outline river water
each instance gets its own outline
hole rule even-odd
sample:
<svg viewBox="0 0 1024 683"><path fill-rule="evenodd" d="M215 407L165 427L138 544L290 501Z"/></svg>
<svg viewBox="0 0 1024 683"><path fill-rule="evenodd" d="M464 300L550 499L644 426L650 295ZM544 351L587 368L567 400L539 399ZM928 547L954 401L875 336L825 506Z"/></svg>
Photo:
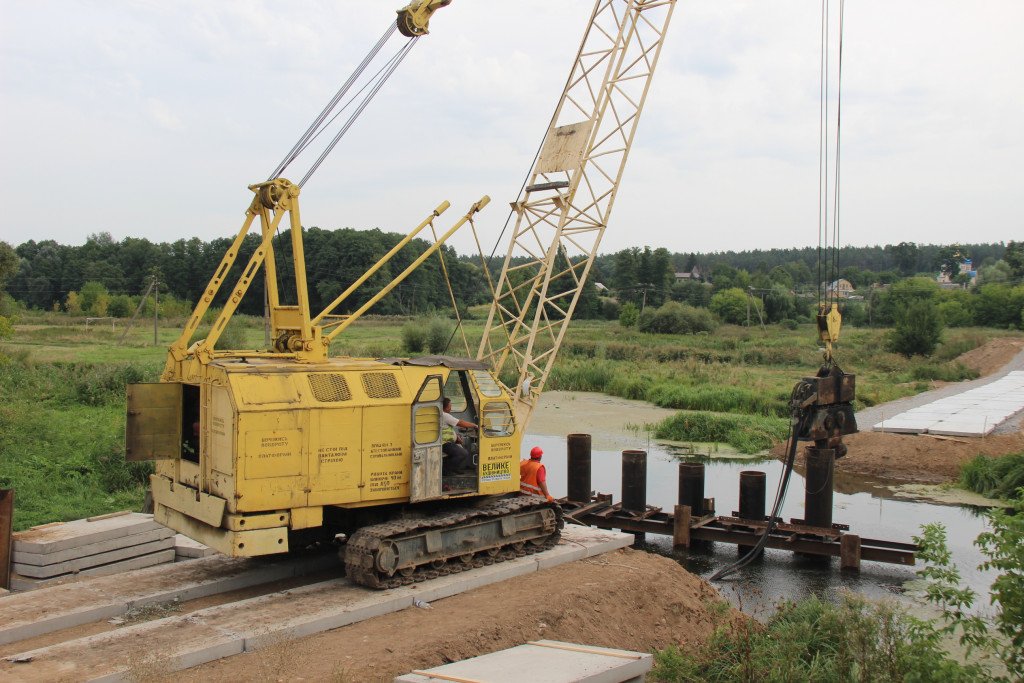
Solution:
<svg viewBox="0 0 1024 683"><path fill-rule="evenodd" d="M812 595L835 600L846 590L874 599L895 598L913 605L914 599L905 594L916 577L913 568L863 560L860 572L839 571L837 558L823 565L819 558L806 559L789 552L769 549L762 558L715 585L732 604L755 616L768 616L780 600L795 600ZM965 583L980 595L979 603L986 603L993 575L977 568L983 557L972 542L986 528L981 508L899 499L867 481L859 484L846 478L843 483L845 493L835 492L833 522L850 525L850 532L868 538L909 542L925 523L938 522L946 526L949 549ZM595 491L613 494L615 502L621 500L621 447L647 450L647 503L671 511L678 500L678 463L685 461L705 462L705 497L715 497L718 514L731 515L738 507L739 474L743 470L761 470L767 474L766 506L770 511L783 466L774 458L739 458L699 456L683 453L673 446L649 440L645 434L634 431L628 446L614 423L607 426L614 434L595 434L592 455L592 486ZM735 545L716 543L703 550L673 550L670 537L650 534L638 547L676 559L689 570L706 578L715 571L738 558ZM567 495L566 437L529 433L524 441L524 452L536 445L543 447L550 492L555 498ZM786 520L804 517L804 478L794 471L781 515ZM559 416L572 424L571 405Z"/></svg>

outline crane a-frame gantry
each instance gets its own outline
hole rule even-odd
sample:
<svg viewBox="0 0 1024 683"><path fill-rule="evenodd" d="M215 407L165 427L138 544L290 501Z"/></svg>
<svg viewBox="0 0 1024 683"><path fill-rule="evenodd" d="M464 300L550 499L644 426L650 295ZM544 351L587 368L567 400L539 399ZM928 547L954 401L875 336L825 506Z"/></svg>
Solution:
<svg viewBox="0 0 1024 683"><path fill-rule="evenodd" d="M477 356L491 365L498 376L509 377L514 369L517 424L524 430L546 381L589 274L608 221L676 0L598 0L569 77L521 197L512 204L516 221Z"/></svg>

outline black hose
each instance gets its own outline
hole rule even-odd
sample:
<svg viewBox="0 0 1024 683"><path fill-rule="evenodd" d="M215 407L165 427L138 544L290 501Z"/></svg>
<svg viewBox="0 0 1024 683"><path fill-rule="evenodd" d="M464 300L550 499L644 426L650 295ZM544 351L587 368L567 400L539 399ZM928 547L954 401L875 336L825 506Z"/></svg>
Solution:
<svg viewBox="0 0 1024 683"><path fill-rule="evenodd" d="M803 411L799 419L795 416L791 421L788 439L787 456L785 461L783 474L778 486L775 500L764 532L756 544L741 558L727 566L720 569L709 577L709 581L716 581L732 574L746 566L751 562L763 551L772 532L775 528L784 503L790 479L794 467L799 433L803 433L808 415L808 411Z"/></svg>

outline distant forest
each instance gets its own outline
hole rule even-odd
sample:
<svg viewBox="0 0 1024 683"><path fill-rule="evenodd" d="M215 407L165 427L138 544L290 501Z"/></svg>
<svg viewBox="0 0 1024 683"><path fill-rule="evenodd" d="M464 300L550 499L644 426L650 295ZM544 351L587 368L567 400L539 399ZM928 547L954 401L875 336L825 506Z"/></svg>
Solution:
<svg viewBox="0 0 1024 683"><path fill-rule="evenodd" d="M155 275L159 280L163 308L168 315L180 314L197 301L232 241L228 238L179 240L171 243L154 243L145 239L126 238L117 243L108 233L91 234L84 245L68 246L50 240L25 242L13 248L14 268L8 270L3 290L26 308L112 315L129 315ZM732 287L747 291L774 291L778 299L816 290L828 274L818 273L818 250L814 247L713 253L671 253L667 249L646 247L599 255L577 312L582 317L614 317L607 300L641 306L660 305L672 299L705 308L713 294ZM943 270L954 274L963 258L973 259L974 269L988 268L1006 284L1015 284L1003 259L1008 252L1006 244L922 245L905 242L896 245L841 248L836 273L860 289L877 283L888 284L916 275L932 278ZM312 309L319 311L402 238L401 234L370 230L308 228L304 232L307 275ZM450 309L451 303L437 256L431 258L373 309L375 313L409 315ZM488 302L490 297L479 259L476 255L460 255L446 246L443 252L456 299L462 308ZM417 239L368 282L337 312L345 313L362 304L424 251L428 243ZM284 302L294 301L289 232L284 231L274 240ZM260 241L256 235L248 235L221 292L233 286ZM263 310L262 277L258 277L239 311L260 316ZM803 309L787 304L777 316L801 318ZM686 272L698 276L683 282L676 274ZM500 257L489 265L494 272L501 268Z"/></svg>

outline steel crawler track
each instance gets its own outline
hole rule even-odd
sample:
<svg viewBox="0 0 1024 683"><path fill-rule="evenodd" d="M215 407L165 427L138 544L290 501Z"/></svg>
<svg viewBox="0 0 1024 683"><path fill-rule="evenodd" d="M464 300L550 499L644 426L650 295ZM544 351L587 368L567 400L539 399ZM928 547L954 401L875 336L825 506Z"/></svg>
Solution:
<svg viewBox="0 0 1024 683"><path fill-rule="evenodd" d="M342 552L347 577L356 584L378 589L392 588L499 562L551 548L557 543L564 523L560 506L535 496L511 496L497 499L416 519L398 519L361 528L351 536Z"/></svg>

